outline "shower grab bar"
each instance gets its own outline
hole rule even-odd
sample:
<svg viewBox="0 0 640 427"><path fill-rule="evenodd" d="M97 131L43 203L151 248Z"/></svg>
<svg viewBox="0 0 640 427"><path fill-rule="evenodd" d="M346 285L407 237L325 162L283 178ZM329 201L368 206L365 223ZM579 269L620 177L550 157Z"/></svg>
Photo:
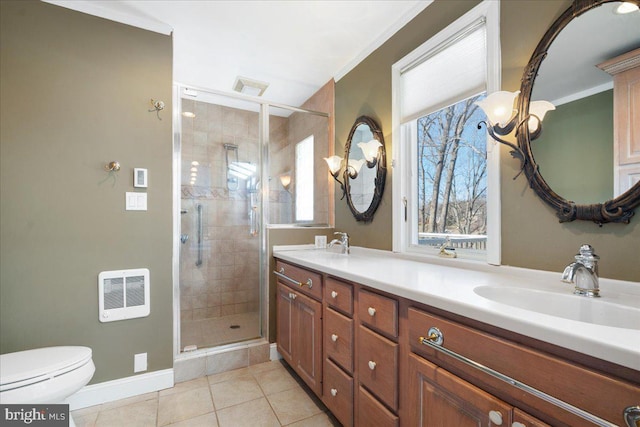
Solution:
<svg viewBox="0 0 640 427"><path fill-rule="evenodd" d="M616 425L609 422L546 393L526 384L512 378L493 369L472 360L453 351L446 348L441 345L444 338L442 332L437 328L433 327L429 329L427 337L419 337L419 343L450 356L459 361L504 382L533 395L545 401L561 408L571 413L596 425L603 427L617 427Z"/></svg>
<svg viewBox="0 0 640 427"><path fill-rule="evenodd" d="M203 262L202 259L202 237L203 233L202 210L202 205L198 203L197 208L197 260L195 264L197 267L201 266Z"/></svg>

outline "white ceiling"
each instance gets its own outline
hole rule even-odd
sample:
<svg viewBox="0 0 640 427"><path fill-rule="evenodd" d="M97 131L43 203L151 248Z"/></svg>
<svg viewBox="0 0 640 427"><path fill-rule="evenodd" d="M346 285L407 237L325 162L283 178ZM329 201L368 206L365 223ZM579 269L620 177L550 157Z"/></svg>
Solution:
<svg viewBox="0 0 640 427"><path fill-rule="evenodd" d="M91 0L44 0L58 5L116 21L167 34L173 31L174 41L174 80L182 84L230 92L237 76L241 76L270 83L263 97L269 101L299 106L334 76L337 80L433 1L431 0L291 0L287 1L209 0Z"/></svg>

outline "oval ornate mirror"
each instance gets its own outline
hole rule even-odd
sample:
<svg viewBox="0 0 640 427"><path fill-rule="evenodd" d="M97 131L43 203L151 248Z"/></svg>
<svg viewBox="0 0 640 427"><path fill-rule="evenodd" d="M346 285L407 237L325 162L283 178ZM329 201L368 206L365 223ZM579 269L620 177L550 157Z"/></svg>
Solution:
<svg viewBox="0 0 640 427"><path fill-rule="evenodd" d="M377 123L369 117L361 116L354 123L349 134L345 148L345 156L348 173L345 173L345 188L348 206L357 221L371 221L381 201L386 179L386 154L383 135Z"/></svg>
<svg viewBox="0 0 640 427"><path fill-rule="evenodd" d="M524 72L518 104L519 118L525 122L517 137L525 157L524 170L531 187L543 201L556 210L560 221L587 220L601 224L609 222L628 223L640 201L640 133L636 127L634 139L631 123L640 116L640 111L633 111L633 103L620 104L620 95L627 85L620 76L629 71L640 77L640 11L624 14L616 13L616 8L623 3L610 0L575 0L572 6L554 22L537 46ZM530 101L550 100L557 108L546 115L541 136L532 142L527 120ZM625 98L635 97L635 109L640 104L637 99L640 88L638 83Z"/></svg>

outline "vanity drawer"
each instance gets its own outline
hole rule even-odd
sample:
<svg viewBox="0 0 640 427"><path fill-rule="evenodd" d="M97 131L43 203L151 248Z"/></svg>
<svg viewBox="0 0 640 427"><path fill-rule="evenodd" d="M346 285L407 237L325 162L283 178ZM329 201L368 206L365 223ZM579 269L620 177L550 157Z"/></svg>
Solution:
<svg viewBox="0 0 640 427"><path fill-rule="evenodd" d="M279 260L276 263L276 271L288 278L287 279L280 276L276 276L280 282L296 289L303 293L320 300L322 299L322 276L319 274L300 267L289 264Z"/></svg>
<svg viewBox="0 0 640 427"><path fill-rule="evenodd" d="M325 300L329 306L350 316L353 316L353 285L328 277L326 280L324 288Z"/></svg>
<svg viewBox="0 0 640 427"><path fill-rule="evenodd" d="M324 402L327 407L343 426L353 426L353 404L354 400L353 389L353 379L330 361L331 360L325 359L324 376Z"/></svg>
<svg viewBox="0 0 640 427"><path fill-rule="evenodd" d="M358 314L361 322L382 333L394 338L398 337L398 302L393 299L361 289L358 295Z"/></svg>
<svg viewBox="0 0 640 427"><path fill-rule="evenodd" d="M446 364L445 369L466 373L467 378L472 378L480 383L489 384L504 391L506 395L518 395L522 401L568 425L592 425L550 403L542 401L531 394L523 393L511 386L483 373L478 369L469 367L438 351L420 343L420 337L427 336L430 327L437 327L443 335L443 347L579 408L615 424L622 424L621 414L627 406L636 405L640 402L640 387L616 378L610 377L557 357L469 327L415 308L408 308L409 340L411 351L427 358L441 365Z"/></svg>
<svg viewBox="0 0 640 427"><path fill-rule="evenodd" d="M360 325L358 333L358 353L359 353L357 365L360 382L364 385L381 400L394 410L398 409L398 344L395 343L363 326Z"/></svg>
<svg viewBox="0 0 640 427"><path fill-rule="evenodd" d="M380 403L369 393L360 386L358 389L358 425L363 426L390 427L399 427L399 418L392 413Z"/></svg>
<svg viewBox="0 0 640 427"><path fill-rule="evenodd" d="M353 325L354 321L330 308L325 308L324 329L325 332L324 345L326 357L330 358L351 374L353 371Z"/></svg>

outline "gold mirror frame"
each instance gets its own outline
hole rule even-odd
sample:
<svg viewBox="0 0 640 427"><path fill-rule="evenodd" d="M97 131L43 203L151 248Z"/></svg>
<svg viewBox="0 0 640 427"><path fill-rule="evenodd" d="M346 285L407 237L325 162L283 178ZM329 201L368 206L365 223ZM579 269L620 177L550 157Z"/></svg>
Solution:
<svg viewBox="0 0 640 427"><path fill-rule="evenodd" d="M629 223L635 209L640 203L640 182L621 195L603 203L587 204L577 204L562 197L554 192L548 185L540 173L532 152L531 139L526 118L529 114L529 104L535 78L542 63L552 43L560 32L575 18L602 4L620 0L575 0L573 4L552 24L535 49L524 72L521 83L521 94L518 101L519 124L523 119L525 123L517 134L518 145L524 153L524 171L530 186L541 199L555 210L560 222L568 222L576 220L583 220L592 221L601 226L605 223ZM640 4L640 0L626 0L636 3Z"/></svg>
<svg viewBox="0 0 640 427"><path fill-rule="evenodd" d="M365 212L360 212L355 206L351 196L350 179L348 173L345 173L345 189L348 205L353 215L357 221L371 222L373 217L382 199L386 178L386 153L384 139L381 129L373 119L367 116L362 116L357 118L350 131L345 148L345 164L348 164L349 156L353 137L358 127L363 124L368 126L373 135L374 139L378 140L382 145L378 157L376 167L377 169L374 181L374 194L371 202L368 208Z"/></svg>

